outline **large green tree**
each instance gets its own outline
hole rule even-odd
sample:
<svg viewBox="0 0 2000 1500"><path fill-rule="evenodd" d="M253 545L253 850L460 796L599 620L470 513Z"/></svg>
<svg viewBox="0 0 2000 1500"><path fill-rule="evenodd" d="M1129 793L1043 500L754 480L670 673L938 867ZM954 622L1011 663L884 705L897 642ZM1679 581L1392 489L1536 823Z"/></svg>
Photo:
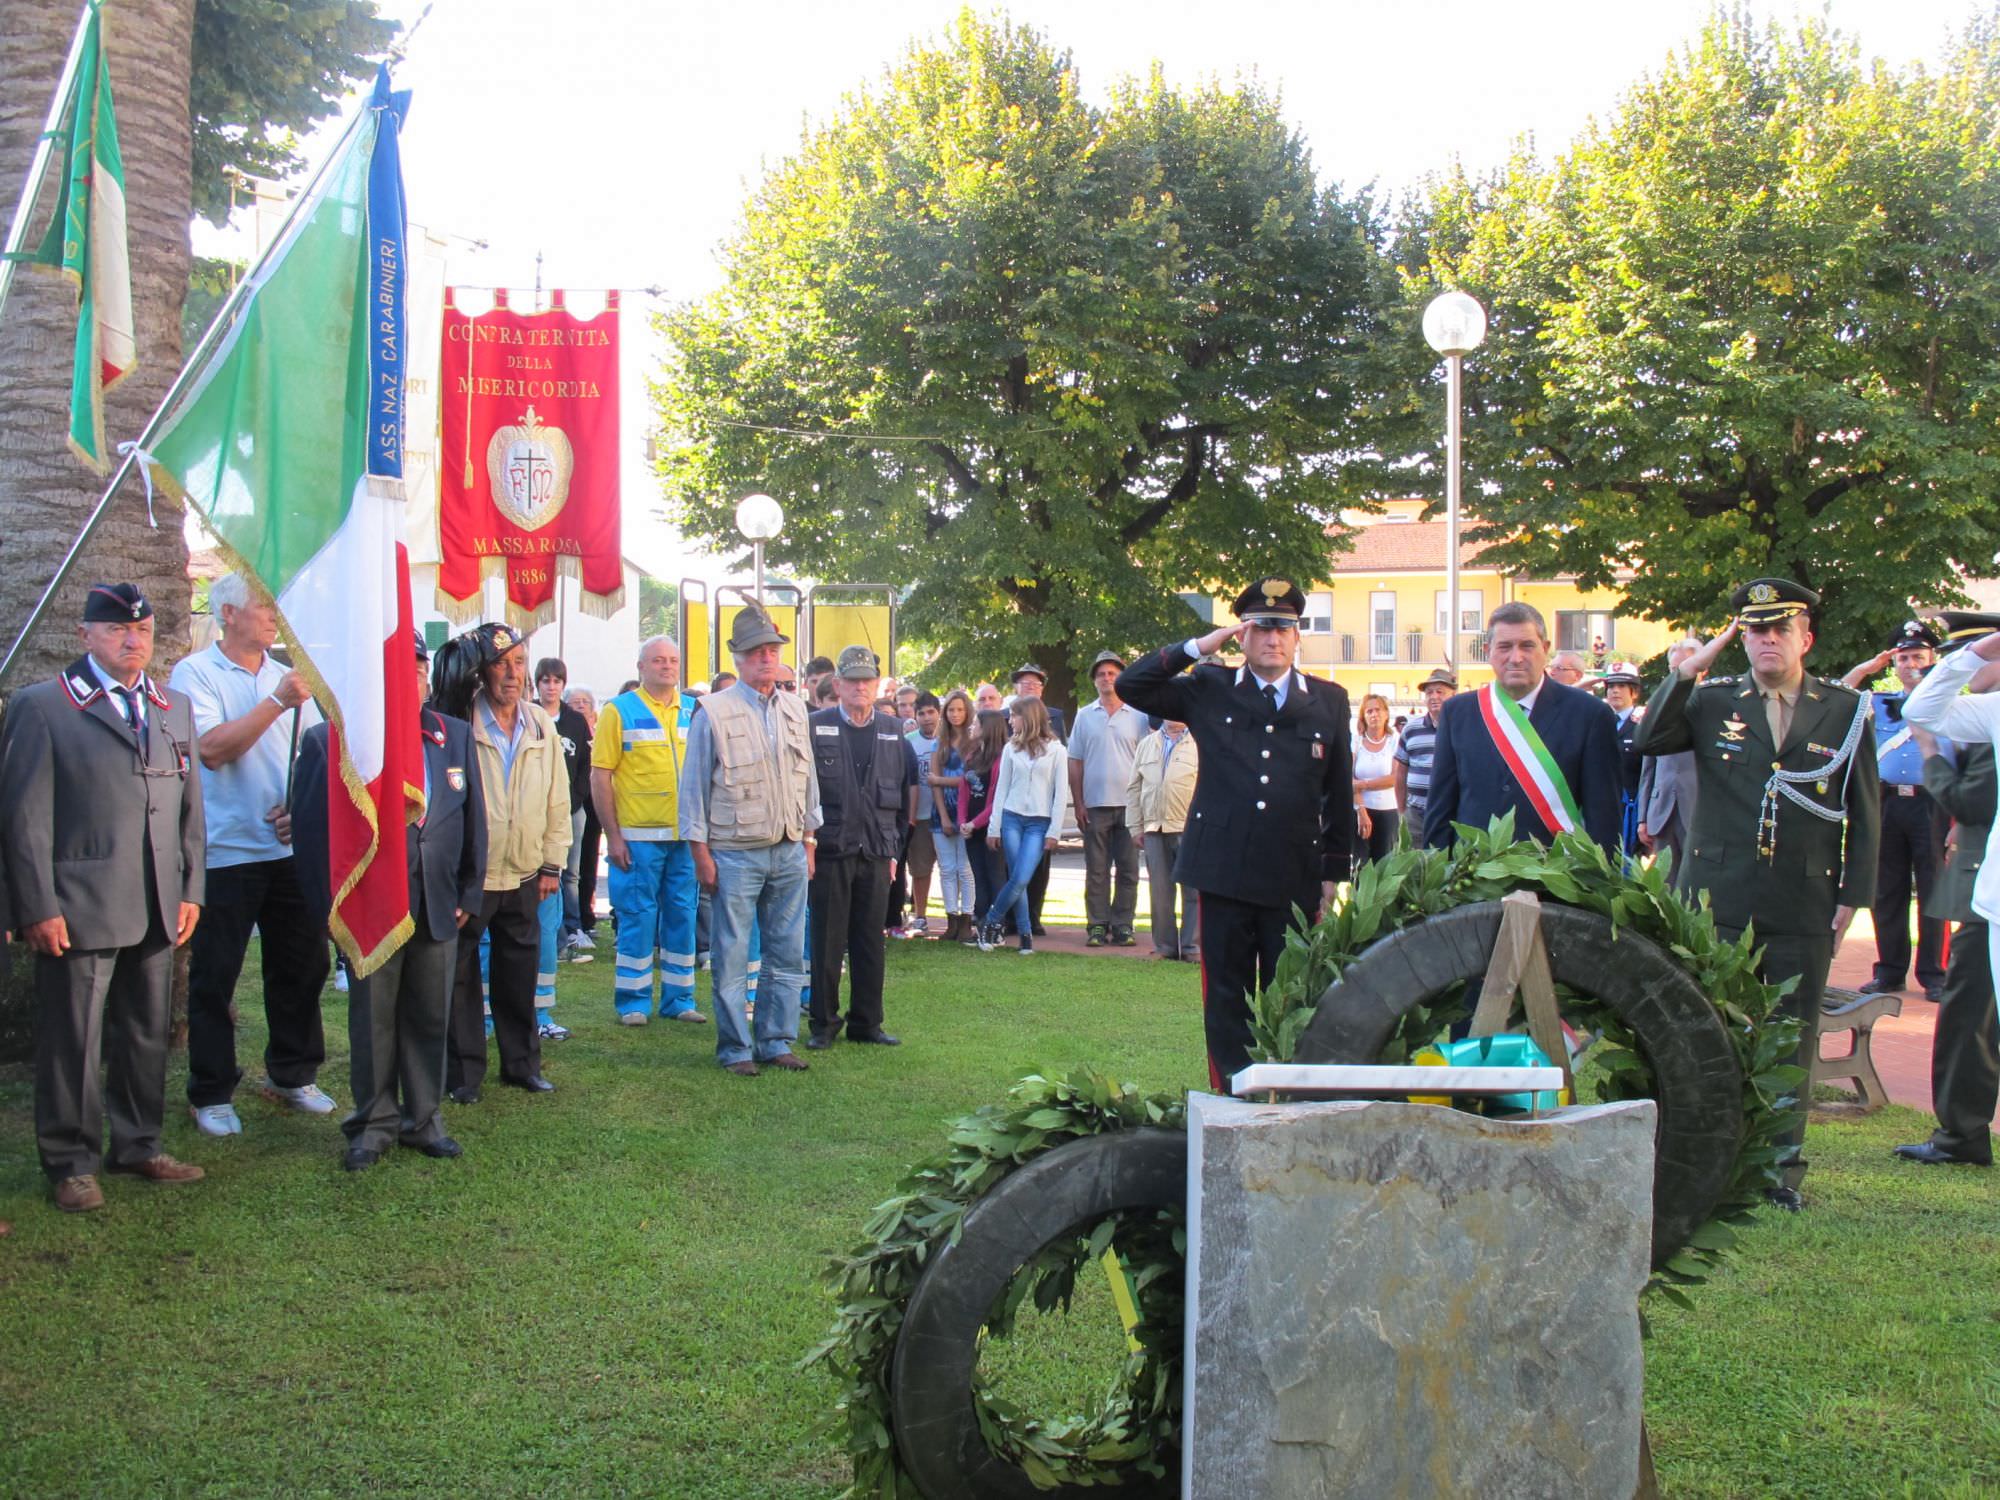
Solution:
<svg viewBox="0 0 2000 1500"><path fill-rule="evenodd" d="M1627 594L1633 611L1690 625L1716 624L1732 585L1763 573L1793 576L1824 595L1819 665L1837 668L1866 653L1917 603L1950 603L1960 569L1990 577L2000 545L2000 275L2000 56L1990 20L1969 30L1938 72L1864 65L1853 46L1816 21L1792 31L1759 28L1742 13L1718 14L1687 49L1629 92L1611 119L1546 167L1525 155L1487 181L1442 177L1406 217L1399 246L1413 306L1451 284L1487 302L1494 330L1468 365L1468 486L1509 560L1537 572L1572 571L1594 585L1634 568Z"/></svg>
<svg viewBox="0 0 2000 1500"><path fill-rule="evenodd" d="M767 489L787 505L787 534L769 550L777 563L814 577L907 585L900 633L943 645L934 676L970 679L1035 658L1051 669L1051 696L1068 697L1075 669L1098 651L1189 634L1195 620L1175 596L1269 570L1322 573L1334 511L1374 484L1361 438L1374 398L1381 309L1396 302L1369 200L1322 188L1276 101L1253 85L1178 92L1156 76L1119 85L1104 108L1085 102L1073 62L1033 30L962 13L940 44L919 46L771 172L747 203L718 294L663 319L675 352L656 392L670 517L695 537L733 542L732 507L746 490Z"/></svg>

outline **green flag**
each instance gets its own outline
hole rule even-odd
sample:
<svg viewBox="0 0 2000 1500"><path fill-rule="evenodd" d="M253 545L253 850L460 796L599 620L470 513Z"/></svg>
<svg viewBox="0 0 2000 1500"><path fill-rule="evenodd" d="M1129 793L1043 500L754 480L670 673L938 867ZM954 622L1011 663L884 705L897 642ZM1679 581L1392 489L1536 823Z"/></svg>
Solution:
<svg viewBox="0 0 2000 1500"><path fill-rule="evenodd" d="M79 458L101 475L109 468L103 411L103 393L137 366L123 174L98 0L91 0L85 17L82 51L56 134L56 152L63 172L57 206L41 246L27 258L33 263L57 270L78 287L78 325L73 362L69 445Z"/></svg>

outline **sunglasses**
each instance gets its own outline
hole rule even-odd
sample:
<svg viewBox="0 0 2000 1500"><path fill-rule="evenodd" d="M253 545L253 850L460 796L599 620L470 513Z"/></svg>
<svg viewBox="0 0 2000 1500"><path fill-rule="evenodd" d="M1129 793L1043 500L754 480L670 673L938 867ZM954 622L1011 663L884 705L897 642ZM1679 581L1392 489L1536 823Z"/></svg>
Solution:
<svg viewBox="0 0 2000 1500"><path fill-rule="evenodd" d="M776 685L779 689L787 691L797 691L797 683L794 681L780 681Z"/></svg>

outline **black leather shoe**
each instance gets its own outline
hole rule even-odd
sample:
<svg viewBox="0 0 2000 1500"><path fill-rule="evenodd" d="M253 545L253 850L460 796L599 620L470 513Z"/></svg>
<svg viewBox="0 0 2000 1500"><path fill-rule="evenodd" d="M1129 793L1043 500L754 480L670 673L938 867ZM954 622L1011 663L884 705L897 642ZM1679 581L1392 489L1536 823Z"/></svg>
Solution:
<svg viewBox="0 0 2000 1500"><path fill-rule="evenodd" d="M1960 1165L1978 1167L1990 1167L1992 1162L1957 1156L1946 1152L1928 1140L1921 1143L1902 1145L1893 1148L1893 1153L1896 1157L1927 1165Z"/></svg>
<svg viewBox="0 0 2000 1500"><path fill-rule="evenodd" d="M400 1143L406 1148L415 1150L428 1157L444 1159L454 1159L463 1155L463 1146L453 1138L447 1136L420 1142L408 1141Z"/></svg>
<svg viewBox="0 0 2000 1500"><path fill-rule="evenodd" d="M462 1105L470 1105L480 1102L481 1094L478 1086L465 1086L450 1090L448 1097L452 1102Z"/></svg>
<svg viewBox="0 0 2000 1500"><path fill-rule="evenodd" d="M826 1050L831 1047L833 1040L831 1036L815 1033L806 1040L805 1045L809 1050L820 1051Z"/></svg>
<svg viewBox="0 0 2000 1500"><path fill-rule="evenodd" d="M1766 1189L1765 1196L1768 1203L1788 1213L1799 1213L1805 1208L1806 1202L1798 1191L1793 1188L1780 1186Z"/></svg>
<svg viewBox="0 0 2000 1500"><path fill-rule="evenodd" d="M350 1146L344 1156L342 1164L344 1170L351 1172L362 1171L377 1164L381 1160L382 1154L379 1150L358 1146Z"/></svg>
<svg viewBox="0 0 2000 1500"><path fill-rule="evenodd" d="M1924 999L1931 1003L1941 1003L1944 998L1944 989L1942 985L1926 987L1924 991Z"/></svg>
<svg viewBox="0 0 2000 1500"><path fill-rule="evenodd" d="M1903 985L1900 980L1894 982L1873 979L1857 987L1857 994L1895 994L1901 992Z"/></svg>
<svg viewBox="0 0 2000 1500"><path fill-rule="evenodd" d="M884 1032L878 1032L869 1034L852 1034L849 1040L858 1044L894 1047L900 1045L900 1038Z"/></svg>
<svg viewBox="0 0 2000 1500"><path fill-rule="evenodd" d="M555 1091L555 1085L538 1073L522 1079L502 1079L505 1084L530 1092L543 1093Z"/></svg>

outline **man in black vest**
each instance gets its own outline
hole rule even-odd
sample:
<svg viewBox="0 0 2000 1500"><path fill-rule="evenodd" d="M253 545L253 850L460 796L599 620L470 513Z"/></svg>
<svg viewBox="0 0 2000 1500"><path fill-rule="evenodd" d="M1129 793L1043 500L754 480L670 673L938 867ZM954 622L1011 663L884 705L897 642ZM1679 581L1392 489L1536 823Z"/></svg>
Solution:
<svg viewBox="0 0 2000 1500"><path fill-rule="evenodd" d="M843 649L836 668L839 707L812 712L808 721L823 821L818 831L818 857L809 892L811 991L809 1050L826 1050L846 1026L851 1041L893 1046L900 1042L883 1028L884 918L902 832L913 815L918 772L916 756L896 717L875 710L880 671L876 656L863 645ZM848 965L850 989L847 1017L839 1012L839 988L843 957Z"/></svg>
<svg viewBox="0 0 2000 1500"><path fill-rule="evenodd" d="M1239 623L1144 655L1118 676L1116 695L1140 711L1189 725L1200 752L1200 769L1175 867L1175 880L1198 891L1204 1014L1212 1086L1220 1088L1250 1060L1249 990L1272 984L1294 905L1312 918L1350 872L1354 829L1349 703L1343 688L1293 670L1305 594L1287 578L1267 578L1247 588L1234 604ZM1244 667L1191 666L1231 641L1242 641Z"/></svg>

